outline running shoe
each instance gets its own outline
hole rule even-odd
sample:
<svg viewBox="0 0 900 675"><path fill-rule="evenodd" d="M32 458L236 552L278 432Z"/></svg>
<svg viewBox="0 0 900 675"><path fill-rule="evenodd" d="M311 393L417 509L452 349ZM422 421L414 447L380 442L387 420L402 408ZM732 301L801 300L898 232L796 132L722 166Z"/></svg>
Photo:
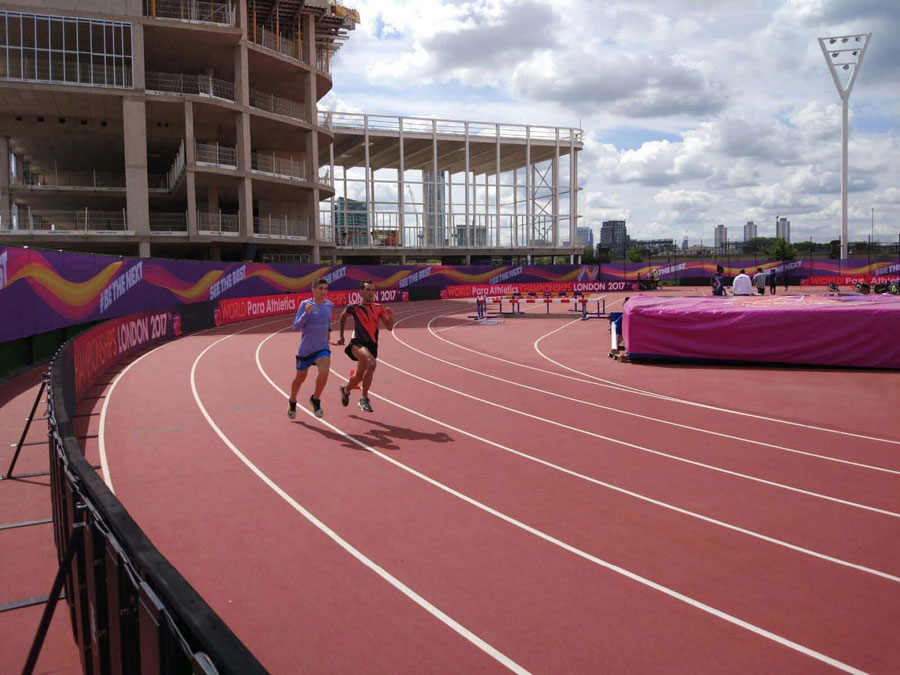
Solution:
<svg viewBox="0 0 900 675"><path fill-rule="evenodd" d="M372 407L369 401L368 397L361 397L358 403L360 409L366 412L370 413L374 412Z"/></svg>
<svg viewBox="0 0 900 675"><path fill-rule="evenodd" d="M315 398L311 396L309 400L312 406L314 414L317 418L323 418L323 411L321 405L320 399Z"/></svg>
<svg viewBox="0 0 900 675"><path fill-rule="evenodd" d="M290 419L294 419L296 415L296 409L297 401L289 401L289 406L287 412L287 414Z"/></svg>
<svg viewBox="0 0 900 675"><path fill-rule="evenodd" d="M340 385L341 398L341 402L344 407L346 407L349 405L350 397L350 393L346 390L345 385Z"/></svg>

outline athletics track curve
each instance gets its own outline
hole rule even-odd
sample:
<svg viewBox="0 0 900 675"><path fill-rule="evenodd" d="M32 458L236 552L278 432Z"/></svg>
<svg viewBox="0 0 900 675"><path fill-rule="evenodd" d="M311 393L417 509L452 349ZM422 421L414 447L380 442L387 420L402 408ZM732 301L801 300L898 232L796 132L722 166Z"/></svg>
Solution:
<svg viewBox="0 0 900 675"><path fill-rule="evenodd" d="M402 306L395 337L384 330L373 395L374 415L339 406L337 387L351 363L336 349L321 422L305 408L310 382L301 390L298 419L288 420L283 410L297 341L288 317L223 327L177 340L135 357L115 382L111 396L81 404L106 415L86 418L87 432L100 433L115 493L155 543L272 672L439 672L562 671L817 672L827 667L885 673L900 664L900 478L897 447L879 440L848 441L817 426L891 439L891 427L851 418L838 424L825 406L778 407L778 415L806 427L732 415L592 384L544 358L591 375L684 399L690 392L684 381L698 372L612 364L605 356L605 321L517 320L481 327L464 321L472 306L444 301ZM796 393L820 397L823 378L867 394L856 372L703 368L702 387L739 391L779 382ZM764 414L763 398L751 393L743 399L749 411ZM89 460L99 456L99 438L86 441ZM895 373L877 373L881 387L899 382Z"/></svg>

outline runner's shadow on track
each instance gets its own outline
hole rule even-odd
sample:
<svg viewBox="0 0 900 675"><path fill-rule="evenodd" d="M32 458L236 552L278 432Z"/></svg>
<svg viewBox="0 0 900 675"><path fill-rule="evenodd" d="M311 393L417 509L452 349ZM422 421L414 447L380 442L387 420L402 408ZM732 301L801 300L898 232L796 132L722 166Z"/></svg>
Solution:
<svg viewBox="0 0 900 675"><path fill-rule="evenodd" d="M444 432L429 433L417 431L409 428L401 427L374 420L363 418L356 415L350 415L350 418L376 425L378 428L369 430L368 435L384 440L390 444L389 438L400 440L421 441L429 441L437 443L446 443L454 441L451 437Z"/></svg>
<svg viewBox="0 0 900 675"><path fill-rule="evenodd" d="M347 434L367 446L380 450L399 450L400 446L391 439L408 440L429 440L434 442L445 443L454 440L443 432L431 434L364 419L357 416L351 416L351 418L375 424L384 428L371 429L365 434ZM366 449L350 441L344 436L326 428L304 422L296 419L293 423L315 432L333 442L350 449L361 451L366 451Z"/></svg>

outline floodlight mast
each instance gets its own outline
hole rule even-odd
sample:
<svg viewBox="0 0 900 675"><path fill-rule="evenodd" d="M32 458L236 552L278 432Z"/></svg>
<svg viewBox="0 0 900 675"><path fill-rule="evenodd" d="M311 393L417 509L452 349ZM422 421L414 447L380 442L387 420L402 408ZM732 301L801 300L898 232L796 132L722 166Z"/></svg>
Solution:
<svg viewBox="0 0 900 675"><path fill-rule="evenodd" d="M846 260L848 256L848 110L850 94L861 67L865 52L870 42L872 33L817 38L842 102L842 157L841 180L841 260ZM837 73L838 65L845 70L853 69L845 88L842 84ZM841 46L826 47L826 40L829 45L837 45L839 40Z"/></svg>

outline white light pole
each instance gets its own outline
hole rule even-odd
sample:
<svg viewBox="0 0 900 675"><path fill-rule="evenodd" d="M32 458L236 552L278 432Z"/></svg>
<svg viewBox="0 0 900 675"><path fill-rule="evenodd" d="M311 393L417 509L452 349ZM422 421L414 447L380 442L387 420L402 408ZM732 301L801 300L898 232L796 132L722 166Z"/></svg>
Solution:
<svg viewBox="0 0 900 675"><path fill-rule="evenodd" d="M820 38L818 40L842 102L842 151L841 196L842 207L841 218L841 259L845 260L848 256L847 191L848 173L848 104L850 93L861 68L863 57L871 38L871 33ZM845 86L838 74L838 69L850 72Z"/></svg>

